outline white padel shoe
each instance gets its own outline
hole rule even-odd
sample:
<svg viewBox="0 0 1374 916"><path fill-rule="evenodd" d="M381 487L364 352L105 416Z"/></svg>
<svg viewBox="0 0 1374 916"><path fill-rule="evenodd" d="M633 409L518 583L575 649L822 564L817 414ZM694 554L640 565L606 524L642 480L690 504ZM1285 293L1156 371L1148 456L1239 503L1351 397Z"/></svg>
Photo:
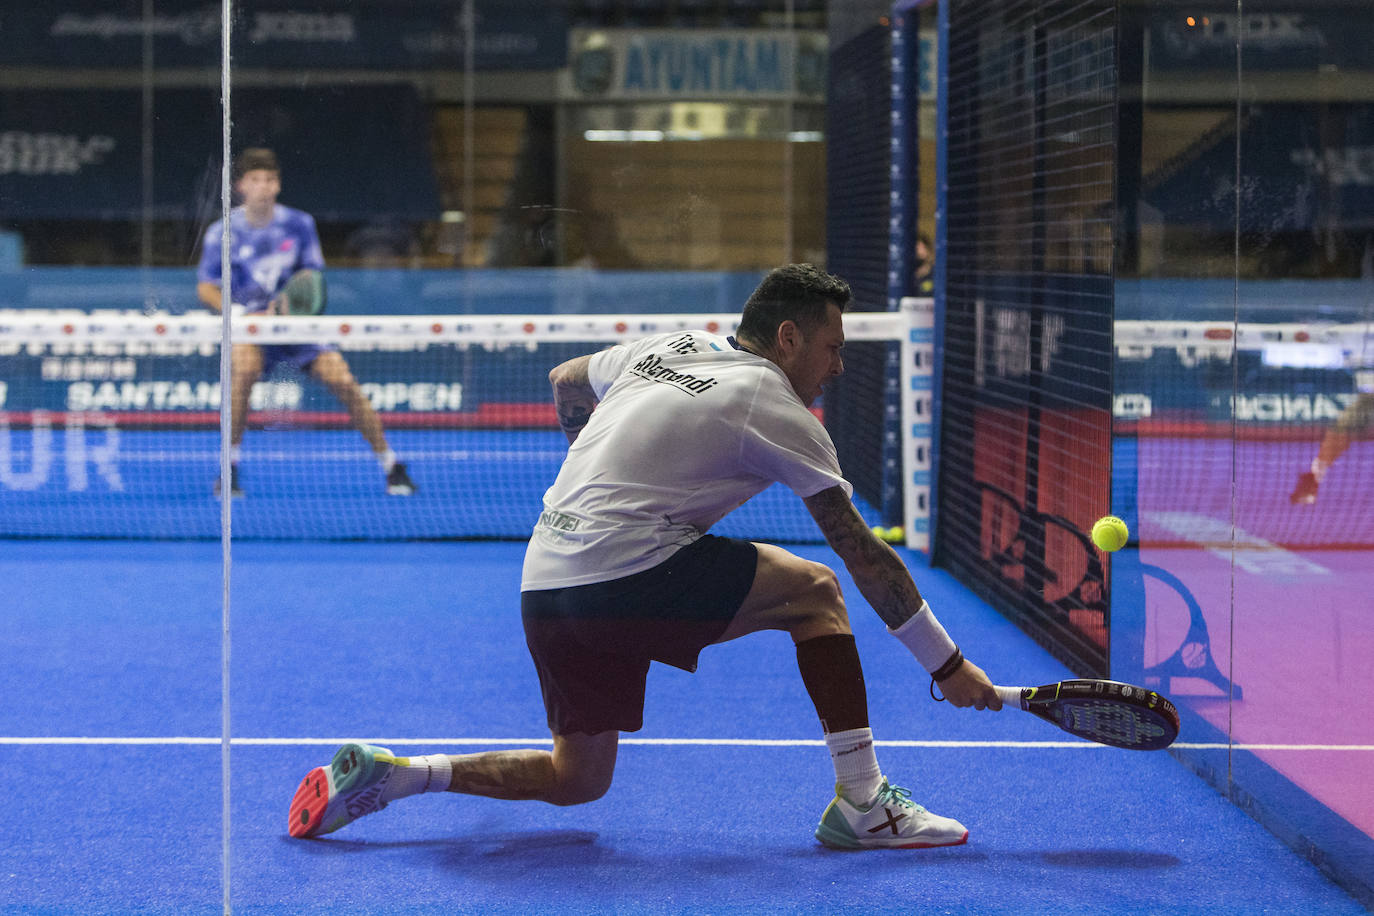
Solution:
<svg viewBox="0 0 1374 916"><path fill-rule="evenodd" d="M890 786L885 778L875 801L864 809L847 800L837 785L835 798L826 809L814 835L826 846L838 849L896 848L925 848L961 845L967 842L968 830L958 821L934 814L910 800L910 792L904 788Z"/></svg>

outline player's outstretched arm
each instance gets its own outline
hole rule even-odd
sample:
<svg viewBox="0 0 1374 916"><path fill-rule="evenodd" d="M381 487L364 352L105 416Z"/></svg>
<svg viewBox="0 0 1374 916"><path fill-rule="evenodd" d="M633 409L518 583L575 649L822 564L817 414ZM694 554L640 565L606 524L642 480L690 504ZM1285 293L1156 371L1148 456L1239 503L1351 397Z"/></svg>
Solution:
<svg viewBox="0 0 1374 916"><path fill-rule="evenodd" d="M922 597L905 564L892 548L872 533L841 486L835 486L806 498L804 502L832 548L840 557L861 593L888 627L910 648L925 668L935 676L946 699L955 706L1000 709L1001 702L985 673L955 649ZM914 630L917 636L910 641L904 635ZM935 631L941 639L925 635Z"/></svg>
<svg viewBox="0 0 1374 916"><path fill-rule="evenodd" d="M549 375L555 407L559 422L570 444L574 442L587 423L597 403L597 398L589 377L589 366L592 355L585 355L565 362L554 368Z"/></svg>

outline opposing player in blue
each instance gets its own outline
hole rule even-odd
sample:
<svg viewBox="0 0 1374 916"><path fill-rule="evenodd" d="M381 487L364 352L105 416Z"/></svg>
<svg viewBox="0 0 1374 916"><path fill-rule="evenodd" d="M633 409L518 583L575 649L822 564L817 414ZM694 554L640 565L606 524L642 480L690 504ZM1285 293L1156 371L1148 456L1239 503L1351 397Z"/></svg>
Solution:
<svg viewBox="0 0 1374 916"><path fill-rule="evenodd" d="M969 833L959 821L930 812L885 778L876 758L863 673L838 579L830 568L771 545L706 533L717 520L776 481L797 493L869 604L956 706L1000 710L1003 702L983 671L964 657L920 594L901 556L875 536L853 504L831 438L808 408L843 367L843 309L851 296L847 283L810 265L788 265L771 271L747 302L735 338L695 330L662 334L564 362L550 373L559 421L572 444L526 548L521 599L526 641L539 678L554 748L398 758L385 748L351 742L303 779L289 809L289 833L300 838L327 834L406 795L443 791L569 806L599 799L611 784L620 733L642 727L647 674L655 661L694 672L701 649L763 630L781 630L792 636L801 680L816 709L835 771L835 793L814 832L822 844L843 849L938 847L963 844ZM734 801L720 803L723 820Z"/></svg>
<svg viewBox="0 0 1374 916"><path fill-rule="evenodd" d="M293 276L304 271L324 271L324 260L314 220L308 213L276 203L281 190L280 166L273 151L263 148L245 149L234 161L234 190L241 203L230 212L233 307L246 313L285 314L286 308L285 288ZM337 348L329 344L267 345L235 343L232 349L231 426L231 492L236 498L243 495L238 470L252 387L261 376L281 363L306 372L325 384L347 410L352 421L379 459L388 494L405 496L417 490L404 465L389 446L379 418ZM198 274L197 294L200 301L216 312L222 311L222 221L217 221L205 232ZM214 490L218 496L221 484L217 479Z"/></svg>

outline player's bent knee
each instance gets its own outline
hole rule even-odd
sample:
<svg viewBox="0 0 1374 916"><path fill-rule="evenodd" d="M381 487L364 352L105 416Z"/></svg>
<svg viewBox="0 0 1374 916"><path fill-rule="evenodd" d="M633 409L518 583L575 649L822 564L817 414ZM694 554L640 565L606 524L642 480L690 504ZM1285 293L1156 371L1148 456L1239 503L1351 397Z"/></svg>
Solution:
<svg viewBox="0 0 1374 916"><path fill-rule="evenodd" d="M546 800L555 805L568 806L582 804L598 800L606 794L611 784L614 772L613 767L598 765L559 766L556 760L555 765L555 783Z"/></svg>
<svg viewBox="0 0 1374 916"><path fill-rule="evenodd" d="M832 570L822 564L810 563L802 570L796 584L777 613L779 624L777 628L787 631L795 642L799 643L817 637L848 634L851 630L838 578Z"/></svg>
<svg viewBox="0 0 1374 916"><path fill-rule="evenodd" d="M608 774L578 777L568 781L560 779L554 794L549 800L555 805L570 806L593 802L603 797L611 787L612 775Z"/></svg>
<svg viewBox="0 0 1374 916"><path fill-rule="evenodd" d="M832 569L820 563L810 563L811 580L805 605L811 610L804 622L804 630L813 631L810 635L830 635L850 632L850 626L838 577Z"/></svg>
<svg viewBox="0 0 1374 916"><path fill-rule="evenodd" d="M580 733L569 735L556 735L552 759L554 771L554 784L544 800L556 805L565 806L587 803L603 797L609 789L613 777L617 752L619 733L615 731L605 731L592 736Z"/></svg>
<svg viewBox="0 0 1374 916"><path fill-rule="evenodd" d="M834 570L823 564L814 562L809 565L813 576L813 587L819 594L822 601L827 604L832 604L843 607L843 599L838 577Z"/></svg>
<svg viewBox="0 0 1374 916"><path fill-rule="evenodd" d="M727 641L763 629L786 631L797 641L822 636L849 633L850 629L838 578L832 569L823 564L803 559L770 545L759 545L759 567L753 586L744 606L720 641Z"/></svg>

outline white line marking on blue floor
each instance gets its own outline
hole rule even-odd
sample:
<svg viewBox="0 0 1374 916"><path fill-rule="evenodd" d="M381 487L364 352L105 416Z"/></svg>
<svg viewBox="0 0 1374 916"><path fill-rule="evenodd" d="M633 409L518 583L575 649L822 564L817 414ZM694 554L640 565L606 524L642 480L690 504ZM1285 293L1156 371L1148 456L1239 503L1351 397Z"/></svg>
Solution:
<svg viewBox="0 0 1374 916"><path fill-rule="evenodd" d="M386 746L550 746L552 738L261 738L241 737L230 740L231 745L244 747L261 746L334 746L357 741ZM0 736L0 745L45 746L218 746L222 740L217 737L90 737L76 736L10 737ZM943 740L876 740L875 745L882 747L976 749L1100 749L1106 746L1084 741L977 741ZM822 747L825 741L816 739L653 738L621 737L622 745L738 747ZM1374 745L1346 744L1294 744L1272 743L1242 744L1176 742L1172 747L1180 749L1212 750L1322 752L1374 752Z"/></svg>
<svg viewBox="0 0 1374 916"><path fill-rule="evenodd" d="M410 462L435 461L467 461L536 462L561 461L567 453L548 450L407 450L403 454ZM378 460L370 453L356 450L342 451L278 451L267 452L245 451L242 461L246 464L261 461L296 463L314 467L324 462L374 462ZM191 451L154 451L122 450L118 456L120 461L154 463L213 462L219 459L219 450Z"/></svg>

